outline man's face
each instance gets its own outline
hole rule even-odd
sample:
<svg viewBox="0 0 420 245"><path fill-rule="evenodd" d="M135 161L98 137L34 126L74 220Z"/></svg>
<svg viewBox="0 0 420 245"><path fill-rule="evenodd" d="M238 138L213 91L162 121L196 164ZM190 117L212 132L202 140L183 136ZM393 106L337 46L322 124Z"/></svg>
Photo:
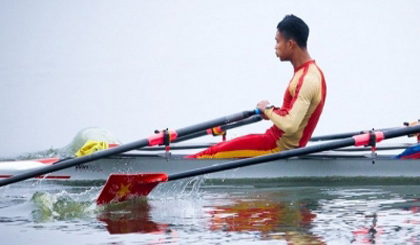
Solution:
<svg viewBox="0 0 420 245"><path fill-rule="evenodd" d="M278 31L277 30L275 38L276 42L275 49L276 56L282 61L285 61L290 60L291 52L292 48L291 44L291 40L288 40L284 38L282 34Z"/></svg>

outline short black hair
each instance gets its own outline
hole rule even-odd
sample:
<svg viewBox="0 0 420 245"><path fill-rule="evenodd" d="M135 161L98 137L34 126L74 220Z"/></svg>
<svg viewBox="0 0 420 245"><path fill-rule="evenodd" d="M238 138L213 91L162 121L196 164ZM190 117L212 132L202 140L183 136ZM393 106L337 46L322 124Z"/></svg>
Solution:
<svg viewBox="0 0 420 245"><path fill-rule="evenodd" d="M294 15L286 15L283 19L283 20L279 22L277 26L277 29L287 40L294 39L300 48L305 48L307 47L307 42L309 34L309 28L305 22L301 19L298 17Z"/></svg>

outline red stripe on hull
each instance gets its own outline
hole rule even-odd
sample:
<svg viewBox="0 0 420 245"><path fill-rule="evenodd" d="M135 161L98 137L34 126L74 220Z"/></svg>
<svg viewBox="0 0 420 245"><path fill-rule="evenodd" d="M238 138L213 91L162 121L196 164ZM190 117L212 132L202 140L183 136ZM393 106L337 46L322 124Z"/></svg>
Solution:
<svg viewBox="0 0 420 245"><path fill-rule="evenodd" d="M33 160L39 162L49 165L50 165L58 161L60 159L58 158L48 158L44 159L41 159Z"/></svg>

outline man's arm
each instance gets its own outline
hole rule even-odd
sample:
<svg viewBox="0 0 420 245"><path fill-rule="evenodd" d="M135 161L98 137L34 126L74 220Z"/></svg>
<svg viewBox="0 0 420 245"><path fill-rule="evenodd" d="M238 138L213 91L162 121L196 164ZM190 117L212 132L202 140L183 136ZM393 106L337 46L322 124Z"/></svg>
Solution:
<svg viewBox="0 0 420 245"><path fill-rule="evenodd" d="M297 131L305 116L306 115L316 93L319 93L319 86L320 82L318 78L312 75L306 75L300 89L300 90L296 92L292 100L293 101L292 106L290 110L282 109L281 110L273 108L264 110L264 114L281 130L288 134L292 134Z"/></svg>

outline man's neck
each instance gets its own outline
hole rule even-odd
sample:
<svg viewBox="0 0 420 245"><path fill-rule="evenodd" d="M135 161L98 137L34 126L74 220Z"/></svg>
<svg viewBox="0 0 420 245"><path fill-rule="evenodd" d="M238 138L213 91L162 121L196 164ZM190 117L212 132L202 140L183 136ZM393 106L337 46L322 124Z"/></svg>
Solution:
<svg viewBox="0 0 420 245"><path fill-rule="evenodd" d="M307 62L311 60L313 60L312 59L307 50L308 49L299 49L292 58L291 60L290 60L295 70L302 65Z"/></svg>

